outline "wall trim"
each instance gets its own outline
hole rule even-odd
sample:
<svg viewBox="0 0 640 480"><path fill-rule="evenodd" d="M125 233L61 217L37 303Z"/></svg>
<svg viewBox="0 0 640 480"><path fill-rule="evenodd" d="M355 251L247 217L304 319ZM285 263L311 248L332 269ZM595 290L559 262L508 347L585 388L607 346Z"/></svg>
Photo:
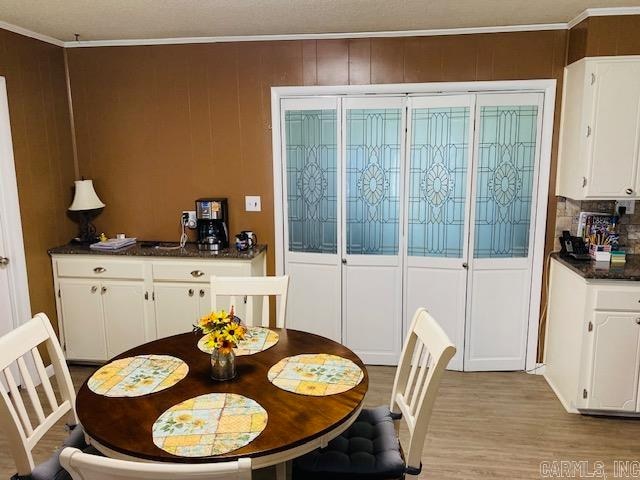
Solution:
<svg viewBox="0 0 640 480"><path fill-rule="evenodd" d="M566 28L570 29L589 17L600 16L636 15L640 15L640 6L635 7L620 7L598 8L589 8L585 10L580 14L568 22Z"/></svg>
<svg viewBox="0 0 640 480"><path fill-rule="evenodd" d="M74 41L64 42L65 48L154 45L205 43L251 42L272 41L313 40L344 39L428 36L442 36L510 32L558 30L563 30L567 28L566 23L552 23L550 24L539 24L481 27L422 30L387 31L301 34L266 35L195 37L164 38L150 39L95 40L85 41Z"/></svg>
<svg viewBox="0 0 640 480"><path fill-rule="evenodd" d="M0 28L65 48L159 45L179 44L216 43L269 41L314 40L364 38L373 38L427 36L439 36L515 32L532 31L563 30L570 29L587 18L594 16L640 15L640 7L588 8L568 22L540 24L514 25L441 29L387 31L297 34L270 35L221 36L187 37L144 39L126 39L104 40L74 41L64 41L17 26L0 20Z"/></svg>
<svg viewBox="0 0 640 480"><path fill-rule="evenodd" d="M28 37L36 39L44 42L58 46L63 47L65 46L65 42L52 37L29 30L19 26L15 25L2 21L0 21L0 28L15 33Z"/></svg>

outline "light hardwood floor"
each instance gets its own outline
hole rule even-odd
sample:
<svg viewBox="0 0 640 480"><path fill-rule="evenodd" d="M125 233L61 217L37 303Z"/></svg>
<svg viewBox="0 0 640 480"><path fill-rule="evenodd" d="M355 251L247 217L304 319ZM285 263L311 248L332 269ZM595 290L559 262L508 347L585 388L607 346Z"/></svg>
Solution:
<svg viewBox="0 0 640 480"><path fill-rule="evenodd" d="M572 415L566 413L542 377L523 373L476 373L446 372L440 390L423 454L423 471L418 477L406 476L412 478L435 480L476 479L540 479L540 462L567 460L603 461L610 479L613 475L613 460L627 460L640 461L640 420ZM368 367L371 380L366 402L369 406L386 404L389 400L395 369L390 367ZM46 436L36 452L36 458L45 459L65 435L61 425ZM0 432L0 478L8 478L16 471L7 449L6 439ZM74 366L70 368L76 389L93 372L94 368ZM264 471L253 478L271 478L271 471Z"/></svg>

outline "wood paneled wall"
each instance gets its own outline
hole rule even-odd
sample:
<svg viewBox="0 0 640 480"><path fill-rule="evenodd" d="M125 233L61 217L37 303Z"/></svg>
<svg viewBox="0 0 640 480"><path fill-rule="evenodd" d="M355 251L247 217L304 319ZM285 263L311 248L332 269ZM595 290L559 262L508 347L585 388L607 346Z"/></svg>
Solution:
<svg viewBox="0 0 640 480"><path fill-rule="evenodd" d="M0 29L0 76L6 77L12 136L25 248L32 312L44 312L50 317L56 329L57 324L51 265L47 252L48 248L68 241L75 232L75 225L64 215L71 200L73 182L75 178L71 142L63 53L62 48Z"/></svg>
<svg viewBox="0 0 640 480"><path fill-rule="evenodd" d="M338 40L203 44L69 49L69 61L81 175L94 179L97 191L107 206L95 222L99 229L111 234L121 232L147 239L176 240L179 235L179 212L193 208L195 198L212 195L229 197L231 233L247 228L256 231L260 240L269 244L269 273L274 271L273 177L272 172L270 87L285 85L322 85L555 78L561 83L566 51L566 30L453 36ZM262 213L244 212L244 195L262 195ZM550 197L550 225L555 225L555 197ZM554 172L557 130L554 137Z"/></svg>
<svg viewBox="0 0 640 480"><path fill-rule="evenodd" d="M640 55L640 15L625 15L623 16L613 16L591 17L586 19L570 30L568 52L568 64L578 60L584 57L626 55Z"/></svg>

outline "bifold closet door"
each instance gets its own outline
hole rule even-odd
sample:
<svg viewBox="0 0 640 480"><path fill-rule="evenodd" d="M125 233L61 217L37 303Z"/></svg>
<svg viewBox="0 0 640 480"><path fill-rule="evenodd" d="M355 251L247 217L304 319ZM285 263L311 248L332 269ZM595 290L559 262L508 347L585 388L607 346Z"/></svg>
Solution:
<svg viewBox="0 0 640 480"><path fill-rule="evenodd" d="M341 338L341 291L340 202L340 122L337 98L282 99L281 109L283 176L284 235L285 271L290 277L286 322L288 327L318 334L339 342Z"/></svg>
<svg viewBox="0 0 640 480"><path fill-rule="evenodd" d="M525 366L531 287L533 247L541 136L543 94L531 93L479 94L476 100L476 126L474 146L474 175L472 196L469 293L465 349L464 370L523 370Z"/></svg>
<svg viewBox="0 0 640 480"><path fill-rule="evenodd" d="M400 231L403 219L403 193L406 98L402 97L344 98L342 105L344 132L343 144L344 180L342 261L343 295L343 342L369 364L397 365L402 339L402 264L403 238Z"/></svg>
<svg viewBox="0 0 640 480"><path fill-rule="evenodd" d="M464 349L466 304L471 178L471 167L473 128L475 95L456 95L452 96L410 97L408 114L409 156L407 219L407 249L405 283L405 333L417 308L424 307L433 315L459 350L449 364L449 369L462 370Z"/></svg>

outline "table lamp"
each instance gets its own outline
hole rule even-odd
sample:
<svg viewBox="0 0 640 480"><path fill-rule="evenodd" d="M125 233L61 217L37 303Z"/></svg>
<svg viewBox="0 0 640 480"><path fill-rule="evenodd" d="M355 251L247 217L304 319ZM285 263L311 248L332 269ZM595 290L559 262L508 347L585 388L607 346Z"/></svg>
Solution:
<svg viewBox="0 0 640 480"><path fill-rule="evenodd" d="M97 241L96 234L96 230L94 226L91 222L93 216L98 213L97 211L106 205L100 200L95 191L92 180L86 180L84 179L75 181L75 193L73 201L68 210L72 212L79 212L79 220L80 228L78 237L72 240L78 243L93 243Z"/></svg>

